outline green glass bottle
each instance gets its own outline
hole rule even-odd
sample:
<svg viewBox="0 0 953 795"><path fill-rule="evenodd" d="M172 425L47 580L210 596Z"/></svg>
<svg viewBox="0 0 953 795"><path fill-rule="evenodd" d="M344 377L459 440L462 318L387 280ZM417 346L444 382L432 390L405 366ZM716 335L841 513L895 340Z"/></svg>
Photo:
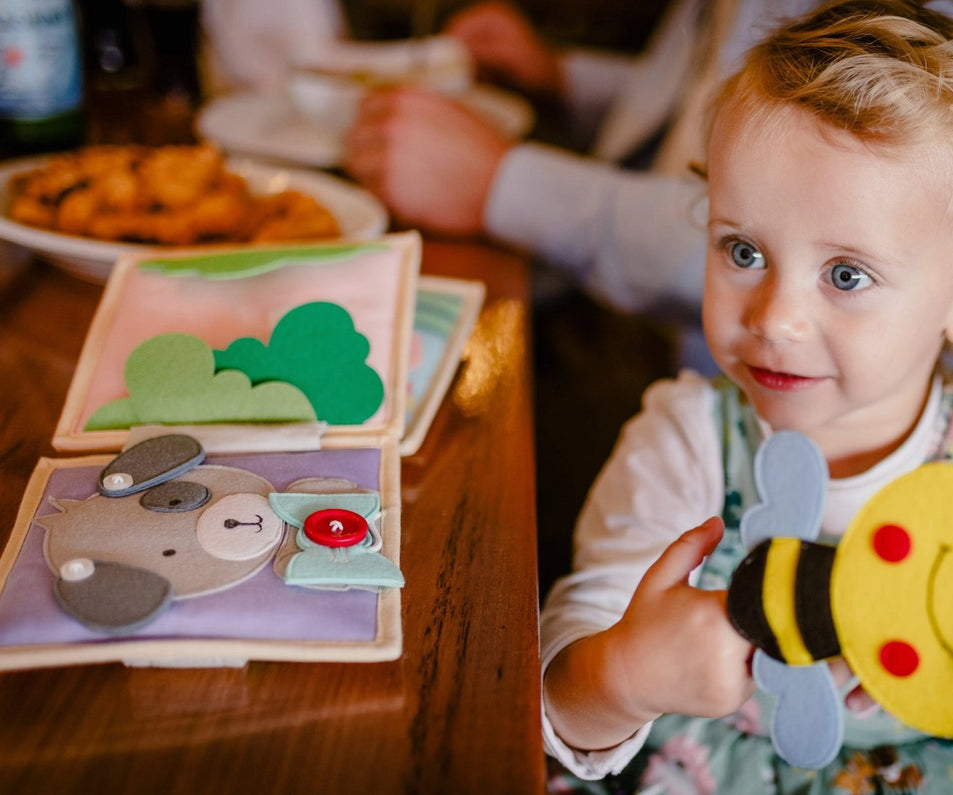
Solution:
<svg viewBox="0 0 953 795"><path fill-rule="evenodd" d="M72 148L82 143L84 136L83 79L82 54L76 8L71 0L0 0L0 151L7 156Z"/></svg>

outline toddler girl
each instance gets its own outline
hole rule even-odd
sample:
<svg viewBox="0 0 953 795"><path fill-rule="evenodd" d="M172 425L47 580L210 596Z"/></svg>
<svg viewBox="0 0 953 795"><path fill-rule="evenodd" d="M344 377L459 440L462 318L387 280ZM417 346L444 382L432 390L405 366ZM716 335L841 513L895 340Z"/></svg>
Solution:
<svg viewBox="0 0 953 795"><path fill-rule="evenodd" d="M883 486L929 459L949 457L953 381L939 364L945 342L953 337L953 20L915 1L841 0L793 22L755 48L721 94L714 113L708 151L709 219L703 319L707 342L724 376L710 382L689 371L646 392L643 412L627 425L590 494L577 525L574 571L555 585L542 611L544 727L547 751L577 776L651 793L953 792L953 743L920 735L873 706L842 663L831 664L845 694L846 736L839 757L819 772L790 767L774 754L750 672L751 649L725 617L725 586L744 553L738 534L739 518L755 500L752 466L756 446L775 430L792 429L808 435L824 453L831 475L821 532L836 540L862 505Z"/></svg>

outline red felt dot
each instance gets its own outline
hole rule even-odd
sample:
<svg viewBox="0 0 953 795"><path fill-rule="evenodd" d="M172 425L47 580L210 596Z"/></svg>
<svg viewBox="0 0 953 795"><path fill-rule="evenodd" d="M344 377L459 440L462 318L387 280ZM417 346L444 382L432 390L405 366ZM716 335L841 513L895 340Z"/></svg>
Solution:
<svg viewBox="0 0 953 795"><path fill-rule="evenodd" d="M880 527L875 531L872 541L875 552L884 561L894 563L902 561L909 555L912 545L912 541L910 535L904 528L897 525L888 524Z"/></svg>
<svg viewBox="0 0 953 795"><path fill-rule="evenodd" d="M889 673L898 677L905 677L914 673L919 665L919 656L915 648L906 642L897 640L885 643L880 650L880 661L883 668Z"/></svg>

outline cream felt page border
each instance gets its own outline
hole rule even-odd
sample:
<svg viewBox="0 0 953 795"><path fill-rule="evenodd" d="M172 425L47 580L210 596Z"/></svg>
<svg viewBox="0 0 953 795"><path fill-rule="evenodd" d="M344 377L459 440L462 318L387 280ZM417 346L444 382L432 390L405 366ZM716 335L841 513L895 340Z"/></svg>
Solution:
<svg viewBox="0 0 953 795"><path fill-rule="evenodd" d="M403 232L352 244L365 250L338 262L289 265L257 275L235 280L208 280L193 276L171 276L140 271L138 264L150 257L131 257L120 260L113 270L87 334L52 442L57 450L83 452L120 449L127 444L128 431L83 431L86 419L99 405L124 395L123 369L129 352L140 343L163 332L182 331L198 335L212 347L221 346L240 336L264 336L285 311L311 300L332 300L351 312L359 332L371 327L369 363L384 380L385 396L380 411L361 425L325 427L318 423L206 427L202 441L209 450L282 450L328 447L374 446L386 438L400 438L404 427L404 406L414 306L422 245L417 232ZM332 246L308 246L318 251ZM287 247L270 247L278 252ZM335 249L348 243L334 243Z"/></svg>
<svg viewBox="0 0 953 795"><path fill-rule="evenodd" d="M399 658L402 651L401 598L400 588L385 588L377 595L376 637L371 641L311 641L223 638L103 638L88 642L35 645L0 646L0 670L53 667L66 665L117 662L132 666L181 667L208 667L241 666L250 661L347 662L387 661ZM0 595L4 591L33 523L51 474L59 468L105 465L112 457L107 454L66 459L40 459L27 485L10 539L0 558ZM395 441L389 441L380 448L380 477L382 553L396 565L400 566L400 458Z"/></svg>

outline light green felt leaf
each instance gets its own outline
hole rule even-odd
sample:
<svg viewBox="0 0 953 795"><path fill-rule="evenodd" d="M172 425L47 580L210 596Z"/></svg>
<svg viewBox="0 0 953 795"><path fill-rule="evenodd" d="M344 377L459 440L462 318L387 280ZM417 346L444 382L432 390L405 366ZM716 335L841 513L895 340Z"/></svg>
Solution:
<svg viewBox="0 0 953 795"><path fill-rule="evenodd" d="M384 396L384 386L380 377L366 362L370 347L367 338L355 329L351 316L342 306L328 302L311 302L291 309L278 321L267 346L255 338L248 337L237 339L224 350L215 350L216 369L234 369L246 373L253 383L268 381L283 381L298 387L309 399L318 419L334 425L360 424L378 411Z"/></svg>
<svg viewBox="0 0 953 795"><path fill-rule="evenodd" d="M204 341L194 335L173 333L159 335L143 342L133 350L126 362L125 381L129 397L106 404L96 411L86 423L86 430L100 430L129 427L134 424L192 424L242 422L280 422L315 421L314 412L306 396L291 384L270 381L253 386L246 374L231 370L216 373L214 352Z"/></svg>
<svg viewBox="0 0 953 795"><path fill-rule="evenodd" d="M257 275L292 264L296 265L309 264L322 265L345 260L367 251L386 250L385 246L378 244L350 244L334 246L306 246L264 250L248 249L183 258L153 259L139 263L143 270L160 272L167 275L194 276L212 280L238 279Z"/></svg>
<svg viewBox="0 0 953 795"><path fill-rule="evenodd" d="M85 430L109 430L129 428L139 423L138 418L135 413L135 408L130 398L122 398L103 405L92 414L85 426Z"/></svg>

